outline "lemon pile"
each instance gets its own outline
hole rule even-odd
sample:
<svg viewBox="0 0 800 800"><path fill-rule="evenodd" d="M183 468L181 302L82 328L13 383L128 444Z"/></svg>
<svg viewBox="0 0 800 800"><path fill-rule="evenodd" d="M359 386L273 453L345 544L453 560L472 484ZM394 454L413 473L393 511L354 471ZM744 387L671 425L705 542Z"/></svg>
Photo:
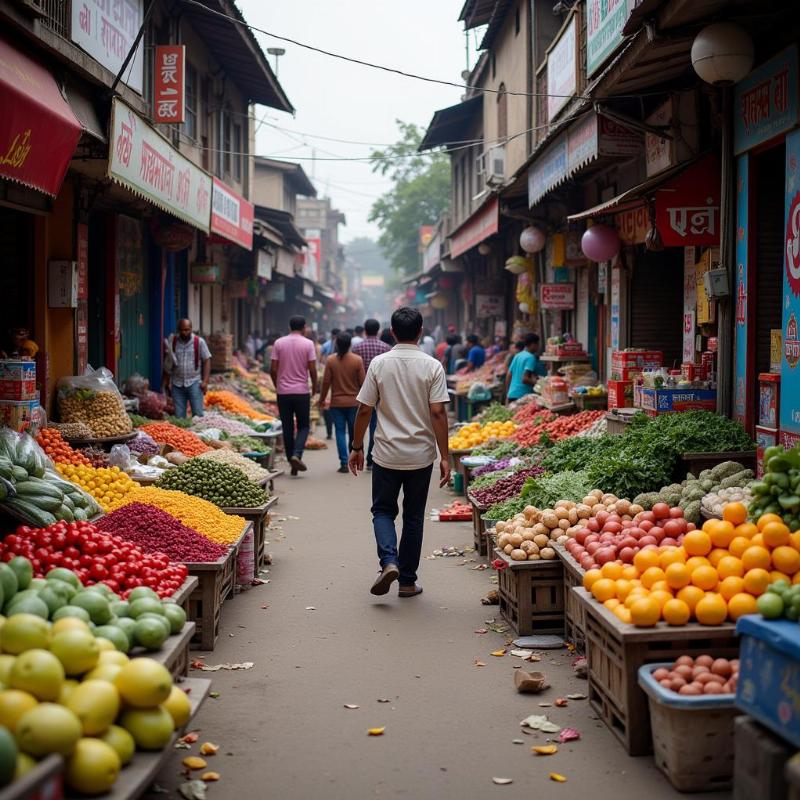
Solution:
<svg viewBox="0 0 800 800"><path fill-rule="evenodd" d="M492 438L503 439L507 438L516 431L517 425L511 421L502 422L492 421L484 425L474 422L468 424L459 429L456 434L449 439L449 449L460 450L470 449L482 444Z"/></svg>
<svg viewBox="0 0 800 800"><path fill-rule="evenodd" d="M109 511L111 506L114 502L119 501L139 485L117 466L100 468L84 465L57 464L58 471L68 480L78 485L92 495L105 512Z"/></svg>
<svg viewBox="0 0 800 800"><path fill-rule="evenodd" d="M67 616L51 624L34 614L18 613L0 621L0 787L18 779L35 767L38 759L54 753L65 757L65 782L73 790L90 795L103 794L112 787L122 767L133 758L136 750L160 750L169 745L174 731L186 725L191 717L191 706L186 693L174 685L168 669L150 658L129 658L106 639L95 637L84 620Z"/></svg>

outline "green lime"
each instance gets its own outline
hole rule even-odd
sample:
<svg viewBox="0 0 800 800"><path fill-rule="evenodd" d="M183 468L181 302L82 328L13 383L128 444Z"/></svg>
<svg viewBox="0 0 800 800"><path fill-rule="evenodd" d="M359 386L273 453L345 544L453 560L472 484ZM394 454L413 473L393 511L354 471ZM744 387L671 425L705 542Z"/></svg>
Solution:
<svg viewBox="0 0 800 800"><path fill-rule="evenodd" d="M112 616L108 601L97 591L85 591L77 594L72 598L71 605L77 606L85 609L89 613L91 621L98 625L104 625L110 620Z"/></svg>
<svg viewBox="0 0 800 800"><path fill-rule="evenodd" d="M126 601L119 600L111 603L111 610L114 615L119 618L124 617L130 617L130 604Z"/></svg>
<svg viewBox="0 0 800 800"><path fill-rule="evenodd" d="M92 632L96 637L108 639L114 645L115 649L126 654L131 648L131 642L126 634L121 628L114 625L100 625Z"/></svg>
<svg viewBox="0 0 800 800"><path fill-rule="evenodd" d="M81 584L79 578L72 570L62 567L58 567L50 570L46 575L46 580L57 580L68 583L76 589L76 590L81 588Z"/></svg>
<svg viewBox="0 0 800 800"><path fill-rule="evenodd" d="M182 607L174 603L164 603L163 606L166 617L170 623L172 634L178 634L183 628L187 619L186 613Z"/></svg>
<svg viewBox="0 0 800 800"><path fill-rule="evenodd" d="M166 640L169 634L162 624L155 618L141 618L136 622L135 639L136 643L148 650L156 650L160 649Z"/></svg>
<svg viewBox="0 0 800 800"><path fill-rule="evenodd" d="M163 607L160 601L156 599L147 597L142 597L131 602L129 612L130 617L136 619L144 613L151 613L164 616L164 612Z"/></svg>
<svg viewBox="0 0 800 800"><path fill-rule="evenodd" d="M89 623L91 619L88 611L84 608L72 605L65 605L55 611L52 617L52 621L57 621L63 618L77 618Z"/></svg>
<svg viewBox="0 0 800 800"><path fill-rule="evenodd" d="M2 588L2 595L6 603L15 595L18 590L18 585L17 576L7 563L0 561L0 585Z"/></svg>
<svg viewBox="0 0 800 800"><path fill-rule="evenodd" d="M784 610L784 602L780 595L773 592L766 592L757 598L757 608L764 618L769 619L777 619L783 616Z"/></svg>
<svg viewBox="0 0 800 800"><path fill-rule="evenodd" d="M18 582L18 589L22 590L27 589L33 577L33 571L31 562L26 558L22 556L17 556L7 563L9 567L14 572Z"/></svg>

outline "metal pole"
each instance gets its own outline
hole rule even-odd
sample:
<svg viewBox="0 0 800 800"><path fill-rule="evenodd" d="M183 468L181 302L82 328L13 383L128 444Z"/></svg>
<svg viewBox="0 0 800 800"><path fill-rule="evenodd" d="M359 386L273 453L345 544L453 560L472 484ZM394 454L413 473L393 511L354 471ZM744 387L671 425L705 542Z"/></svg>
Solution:
<svg viewBox="0 0 800 800"><path fill-rule="evenodd" d="M114 79L109 91L109 95L113 95L119 82L123 74L127 68L135 53L142 39L151 14L156 4L155 0L151 1L146 11L141 25L138 31L135 39L129 50L123 63Z"/></svg>

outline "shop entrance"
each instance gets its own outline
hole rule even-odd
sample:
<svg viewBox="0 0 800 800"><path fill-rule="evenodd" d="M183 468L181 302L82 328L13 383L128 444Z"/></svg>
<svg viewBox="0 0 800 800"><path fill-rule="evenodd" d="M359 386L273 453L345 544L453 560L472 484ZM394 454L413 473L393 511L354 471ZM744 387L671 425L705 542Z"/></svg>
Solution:
<svg viewBox="0 0 800 800"><path fill-rule="evenodd" d="M2 266L0 277L0 349L6 350L11 327L23 326L28 328L33 339L36 340L35 322L33 314L34 234L35 219L32 215L10 209L0 208L0 262Z"/></svg>

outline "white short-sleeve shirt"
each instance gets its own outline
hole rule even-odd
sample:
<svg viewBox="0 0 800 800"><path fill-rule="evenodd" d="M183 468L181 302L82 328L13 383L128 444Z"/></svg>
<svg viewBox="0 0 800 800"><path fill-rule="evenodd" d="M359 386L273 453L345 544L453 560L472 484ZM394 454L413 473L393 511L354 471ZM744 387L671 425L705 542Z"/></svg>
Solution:
<svg viewBox="0 0 800 800"><path fill-rule="evenodd" d="M409 470L427 467L435 460L437 451L429 404L449 402L445 372L440 362L424 353L416 345L398 344L390 351L373 358L357 399L363 404L377 408L378 418L372 459L383 468Z"/></svg>

